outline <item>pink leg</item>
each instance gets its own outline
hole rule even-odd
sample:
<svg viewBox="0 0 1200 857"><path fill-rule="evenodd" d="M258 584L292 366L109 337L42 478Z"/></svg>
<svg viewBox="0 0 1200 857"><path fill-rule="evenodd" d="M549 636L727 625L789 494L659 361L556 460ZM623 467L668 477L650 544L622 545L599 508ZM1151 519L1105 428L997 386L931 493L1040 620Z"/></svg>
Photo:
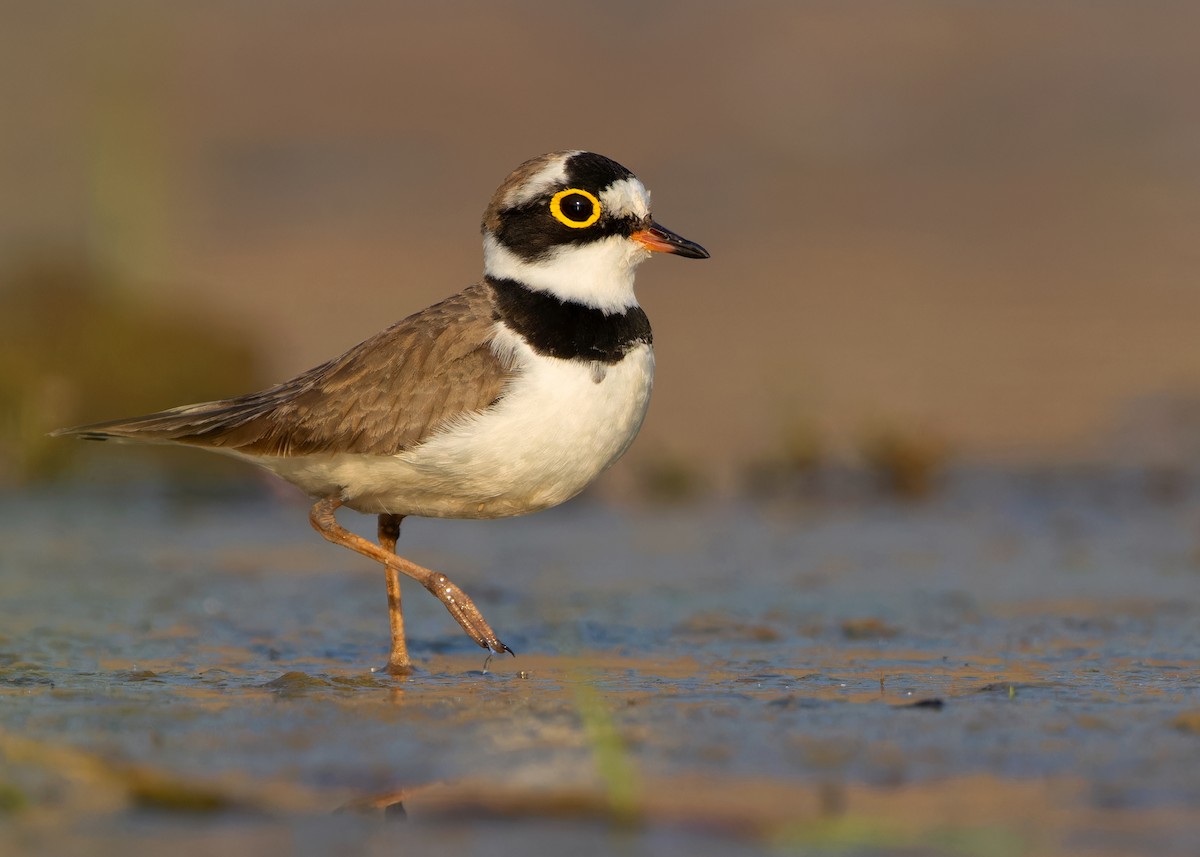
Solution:
<svg viewBox="0 0 1200 857"><path fill-rule="evenodd" d="M407 649L402 612L399 572L393 567L385 564L391 639L391 649L387 668L389 673L396 675L408 674L412 669ZM394 553L400 533L400 526L404 515L380 514L378 518L378 540L381 547L387 552Z"/></svg>
<svg viewBox="0 0 1200 857"><path fill-rule="evenodd" d="M349 548L384 565L391 571L389 578L396 572L402 573L416 580L440 600L463 629L478 645L493 652L513 654L511 649L500 641L471 599L444 574L417 565L345 529L336 520L335 513L343 502L331 497L315 503L310 512L310 521L316 530L330 542ZM395 636L400 609L399 594L397 585L392 629ZM394 520L395 530L398 536L399 520ZM407 652L404 646L403 660L407 666ZM381 515L380 529L383 536L384 523ZM389 579L389 604L392 587ZM393 656L396 650L393 635ZM399 633L403 634L401 621Z"/></svg>

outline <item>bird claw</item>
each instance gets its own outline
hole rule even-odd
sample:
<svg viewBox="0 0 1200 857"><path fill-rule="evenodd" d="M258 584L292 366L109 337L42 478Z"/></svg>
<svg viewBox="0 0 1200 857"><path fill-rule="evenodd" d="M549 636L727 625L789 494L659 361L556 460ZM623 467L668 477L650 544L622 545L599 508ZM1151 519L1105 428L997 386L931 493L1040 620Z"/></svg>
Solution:
<svg viewBox="0 0 1200 857"><path fill-rule="evenodd" d="M488 649L491 654L502 654L506 653L514 657L516 656L514 651L510 647L503 643L493 635L491 638L482 640L477 639L476 642L483 648Z"/></svg>

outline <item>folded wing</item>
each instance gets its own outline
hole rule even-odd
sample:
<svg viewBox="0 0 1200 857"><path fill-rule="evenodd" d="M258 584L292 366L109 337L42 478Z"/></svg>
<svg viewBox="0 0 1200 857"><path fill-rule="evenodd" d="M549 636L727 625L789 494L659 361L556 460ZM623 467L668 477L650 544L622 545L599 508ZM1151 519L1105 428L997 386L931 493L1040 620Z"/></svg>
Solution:
<svg viewBox="0 0 1200 857"><path fill-rule="evenodd" d="M234 398L180 407L130 419L110 421L55 431L54 435L73 435L88 439L187 444L260 455L297 456L335 450L363 454L392 455L420 444L438 427L489 408L500 398L513 370L489 347L495 323L491 295L486 285L478 284L395 324L337 358L267 390Z"/></svg>

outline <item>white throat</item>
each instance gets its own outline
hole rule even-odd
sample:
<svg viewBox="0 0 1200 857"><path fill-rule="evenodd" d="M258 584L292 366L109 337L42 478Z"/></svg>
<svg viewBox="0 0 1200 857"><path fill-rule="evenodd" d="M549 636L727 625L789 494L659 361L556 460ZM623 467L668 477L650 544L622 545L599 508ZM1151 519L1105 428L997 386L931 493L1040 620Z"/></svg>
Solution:
<svg viewBox="0 0 1200 857"><path fill-rule="evenodd" d="M561 245L545 258L531 262L524 260L501 244L493 234L484 234L484 267L486 275L493 278L514 280L532 289L598 309L608 314L619 313L637 305L634 289L635 268L650 255L650 251L631 239L617 235L579 245Z"/></svg>

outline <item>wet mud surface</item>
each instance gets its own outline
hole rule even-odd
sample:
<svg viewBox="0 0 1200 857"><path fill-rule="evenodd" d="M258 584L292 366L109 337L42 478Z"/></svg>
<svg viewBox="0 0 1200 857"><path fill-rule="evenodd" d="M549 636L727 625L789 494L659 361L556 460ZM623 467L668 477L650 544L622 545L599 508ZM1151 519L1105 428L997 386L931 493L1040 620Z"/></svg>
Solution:
<svg viewBox="0 0 1200 857"><path fill-rule="evenodd" d="M261 495L194 501L175 493L95 487L4 497L0 615L0 853L176 854L329 853L513 854L570 849L576 854L917 853L982 855L1200 853L1200 496L1190 486L1161 498L1136 477L1096 474L1044 478L965 474L930 502L748 503L620 510L587 501L529 518L492 522L406 521L400 550L463 585L518 658L486 658L420 586L404 586L415 675L398 679L372 670L386 659L384 575L360 558L325 543L308 527L304 508ZM346 512L343 522L370 536L372 520Z"/></svg>

